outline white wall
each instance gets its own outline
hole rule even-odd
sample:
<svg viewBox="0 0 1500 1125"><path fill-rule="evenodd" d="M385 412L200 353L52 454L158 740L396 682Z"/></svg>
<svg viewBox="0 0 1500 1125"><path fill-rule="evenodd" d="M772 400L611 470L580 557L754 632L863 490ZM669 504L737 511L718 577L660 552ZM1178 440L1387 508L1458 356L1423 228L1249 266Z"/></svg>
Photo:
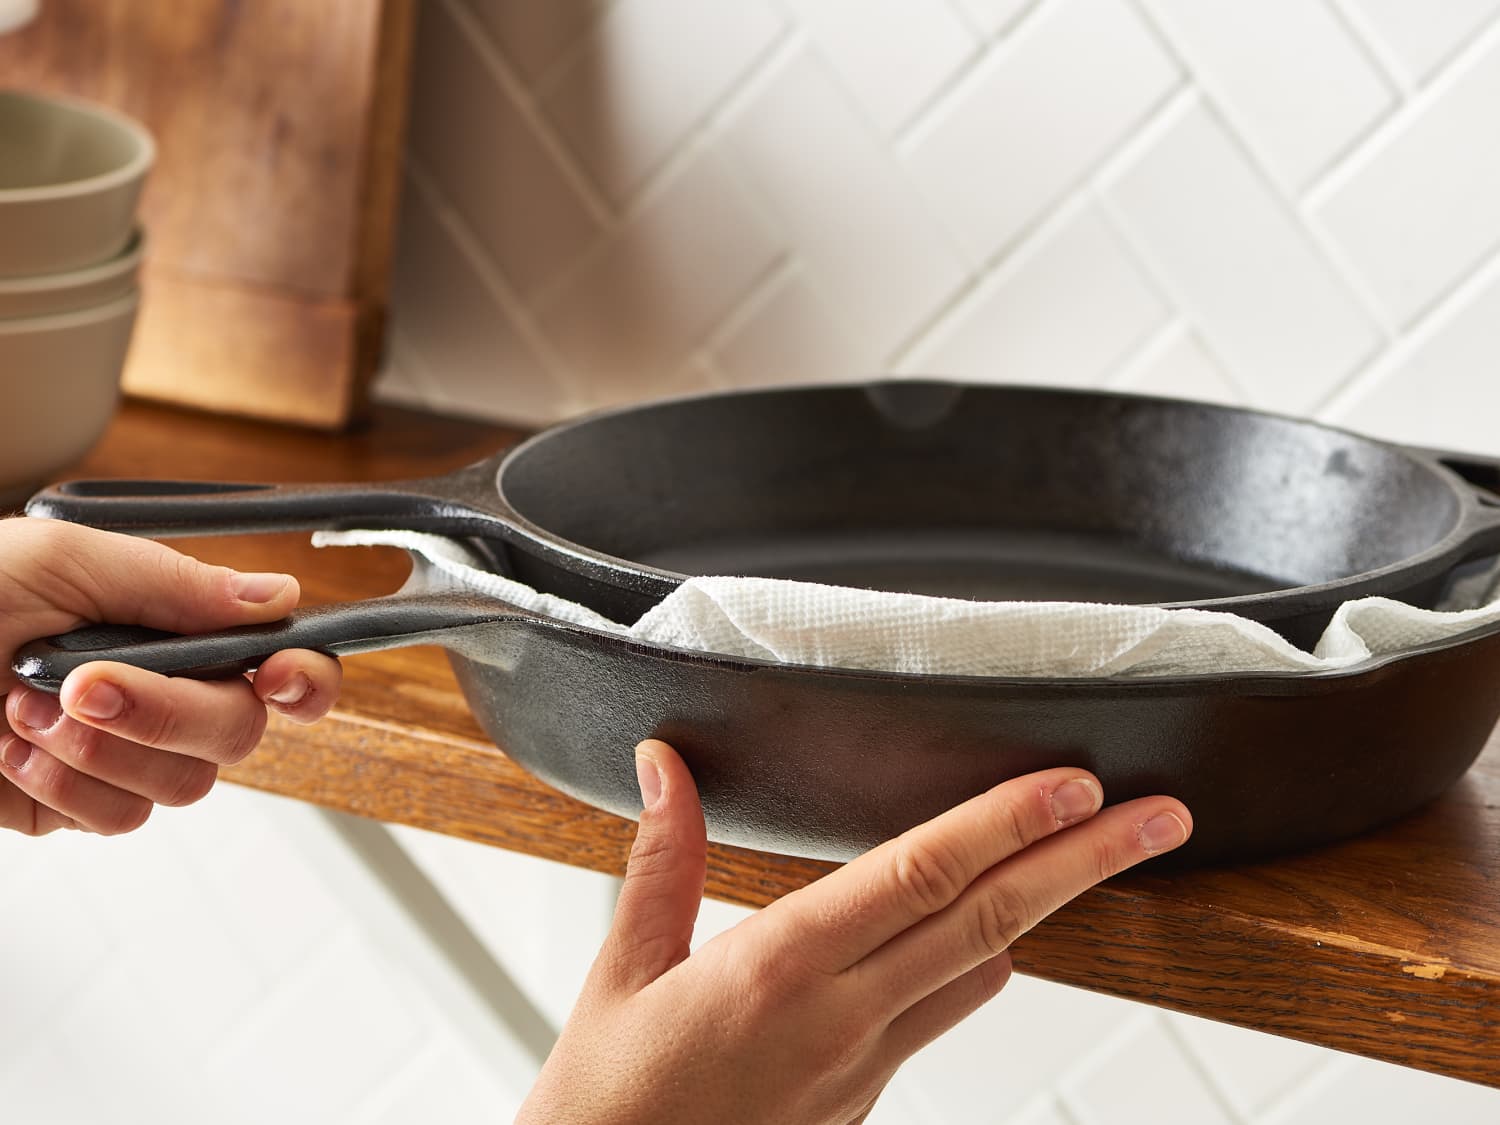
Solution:
<svg viewBox="0 0 1500 1125"><path fill-rule="evenodd" d="M1385 435L1500 451L1500 144L1500 0L443 0L424 0L387 397L533 424L659 392L904 371L1150 389L1323 415ZM81 1125L95 1121L380 1123L503 1119L521 1095L365 922L298 808L226 786L192 810L163 810L133 838L0 838L0 1118L23 1125ZM873 1121L1092 1125L1500 1120L1500 1093L1023 979L899 1075ZM398 834L550 1017L562 1017L604 927L611 880L450 840ZM710 903L705 930L731 923L740 912Z"/></svg>

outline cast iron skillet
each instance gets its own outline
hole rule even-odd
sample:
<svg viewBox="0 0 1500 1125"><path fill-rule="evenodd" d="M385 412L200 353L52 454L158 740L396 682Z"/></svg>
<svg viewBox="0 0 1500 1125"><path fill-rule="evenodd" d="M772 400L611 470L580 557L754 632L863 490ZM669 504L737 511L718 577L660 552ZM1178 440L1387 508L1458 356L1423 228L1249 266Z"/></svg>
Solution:
<svg viewBox="0 0 1500 1125"><path fill-rule="evenodd" d="M1092 392L936 382L885 382L708 395L624 409L548 430L514 449L449 476L395 483L287 486L136 481L77 481L35 497L28 512L148 535L365 527L410 528L469 538L522 581L629 624L690 574L754 574L984 599L1039 599L1150 603L1224 610L1267 623L1295 643L1310 648L1343 600L1378 593L1428 607L1441 597L1456 565L1500 551L1500 499L1469 484L1500 483L1500 463L1406 449L1304 421L1206 404Z"/></svg>
<svg viewBox="0 0 1500 1125"><path fill-rule="evenodd" d="M1028 771L1065 764L1093 769L1111 803L1153 793L1175 794L1194 812L1193 839L1169 861L1181 866L1255 859L1339 839L1387 822L1440 794L1472 764L1500 715L1500 627L1487 628L1392 659L1338 673L1205 676L1131 681L948 677L832 670L721 657L644 644L541 616L460 588L420 558L404 588L390 597L296 612L284 622L219 634L139 640L142 630L86 629L28 647L15 664L23 681L54 692L71 667L94 658L123 659L164 672L221 674L250 668L281 647L309 647L342 654L430 642L445 646L469 705L491 739L536 776L569 794L626 817L640 814L631 747L645 736L665 738L683 754L698 783L712 840L823 859L846 859L1002 781Z"/></svg>

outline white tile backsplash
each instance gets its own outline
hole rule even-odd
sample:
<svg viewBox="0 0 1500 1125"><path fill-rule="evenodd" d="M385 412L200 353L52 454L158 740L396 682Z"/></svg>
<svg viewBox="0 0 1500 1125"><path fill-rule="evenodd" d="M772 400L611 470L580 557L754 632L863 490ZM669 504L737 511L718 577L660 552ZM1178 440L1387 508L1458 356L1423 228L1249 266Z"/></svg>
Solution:
<svg viewBox="0 0 1500 1125"><path fill-rule="evenodd" d="M788 0L789 7L847 89L882 130L893 134L962 69L979 48L976 39L954 11L926 0ZM859 26L859 35L848 34L850 26Z"/></svg>
<svg viewBox="0 0 1500 1125"><path fill-rule="evenodd" d="M1351 158L1318 198L1314 213L1396 323L1407 326L1500 247L1500 146L1492 142L1500 101L1500 28L1495 29L1483 47L1466 56Z"/></svg>
<svg viewBox="0 0 1500 1125"><path fill-rule="evenodd" d="M1095 386L1169 317L1169 310L1096 205L1067 212L1019 251L969 299L962 302L916 354L903 362L904 369L989 382L1020 382L1082 387Z"/></svg>
<svg viewBox="0 0 1500 1125"><path fill-rule="evenodd" d="M1315 407L1375 349L1380 339L1377 329L1285 205L1203 103L1189 99L1155 127L1125 162L1109 171L1102 188L1113 212L1205 341L1259 407L1303 413Z"/></svg>
<svg viewBox="0 0 1500 1125"><path fill-rule="evenodd" d="M982 60L915 131L903 154L933 213L952 229L971 262L983 263L1008 246L1094 168L1181 81L1178 68L1126 0L1055 0L1022 25L1014 37Z"/></svg>
<svg viewBox="0 0 1500 1125"><path fill-rule="evenodd" d="M1377 39L1384 52L1399 61L1404 76L1413 81L1422 81L1500 13L1500 0L1442 0L1441 4L1426 0L1341 0L1356 16L1361 26Z"/></svg>
<svg viewBox="0 0 1500 1125"><path fill-rule="evenodd" d="M861 335L860 352L882 358L896 348L963 283L966 270L942 228L911 187L893 153L823 63L809 51L799 51L782 60L768 82L748 100L718 144L729 166L754 192L778 230L784 255L794 253L817 297L842 324ZM753 320L742 331L769 336L777 330L773 324L756 325Z"/></svg>
<svg viewBox="0 0 1500 1125"><path fill-rule="evenodd" d="M1161 23L1186 60L1198 82L1287 189L1303 188L1394 106L1395 92L1328 6L1303 0L1263 0L1251 5L1238 0L1145 0L1145 6Z"/></svg>
<svg viewBox="0 0 1500 1125"><path fill-rule="evenodd" d="M622 203L742 80L779 34L782 25L774 7L760 0L618 0L542 96L543 111L598 187L616 203ZM617 79L630 74L628 83Z"/></svg>

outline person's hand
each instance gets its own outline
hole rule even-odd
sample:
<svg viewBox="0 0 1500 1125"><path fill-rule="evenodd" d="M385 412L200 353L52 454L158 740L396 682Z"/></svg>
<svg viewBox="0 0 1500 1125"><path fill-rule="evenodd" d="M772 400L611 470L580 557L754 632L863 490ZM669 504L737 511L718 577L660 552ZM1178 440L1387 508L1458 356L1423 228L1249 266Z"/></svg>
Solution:
<svg viewBox="0 0 1500 1125"><path fill-rule="evenodd" d="M844 1123L861 1121L903 1060L996 995L1010 975L1009 945L1053 911L1099 881L1185 841L1193 823L1185 806L1169 797L1142 798L1101 811L1098 781L1081 769L1053 769L1014 779L882 845L804 889L790 894L688 955L705 876L705 829L693 779L671 747L653 740L636 749L644 810L612 928L575 1008L517 1120L531 1124Z"/></svg>
<svg viewBox="0 0 1500 1125"><path fill-rule="evenodd" d="M261 739L268 706L298 722L312 722L328 711L340 688L340 666L330 657L306 651L282 651L265 662L253 677L207 682L165 677L118 663L96 662L79 667L65 680L59 697L20 686L10 669L14 654L25 643L91 622L139 624L184 634L281 619L297 604L300 594L295 578L279 574L242 574L194 560L158 543L56 521L21 518L0 521L0 691L5 705L0 724L0 826L36 836L67 827L107 834L131 831L145 822L154 805L185 805L204 797L216 780L218 767L241 760Z"/></svg>

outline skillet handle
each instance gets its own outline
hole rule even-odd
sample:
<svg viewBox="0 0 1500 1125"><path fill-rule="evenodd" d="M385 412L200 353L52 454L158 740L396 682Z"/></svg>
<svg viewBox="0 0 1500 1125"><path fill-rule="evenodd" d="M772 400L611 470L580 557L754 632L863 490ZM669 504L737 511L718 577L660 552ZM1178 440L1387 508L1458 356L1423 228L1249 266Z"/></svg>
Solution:
<svg viewBox="0 0 1500 1125"><path fill-rule="evenodd" d="M155 672L203 679L222 678L250 671L275 652L290 648L314 649L335 656L456 640L453 630L527 617L525 612L493 599L450 588L413 591L404 590L381 598L298 610L280 622L195 635L179 635L134 626L94 625L25 645L16 655L12 670L26 685L55 694L71 670L95 660L118 661Z"/></svg>
<svg viewBox="0 0 1500 1125"><path fill-rule="evenodd" d="M444 476L418 480L369 483L277 484L159 480L76 480L54 485L34 495L25 508L29 516L66 520L108 530L158 538L188 536L381 527L464 535L495 535L503 521L485 511L484 498L494 493L495 463L487 460Z"/></svg>

